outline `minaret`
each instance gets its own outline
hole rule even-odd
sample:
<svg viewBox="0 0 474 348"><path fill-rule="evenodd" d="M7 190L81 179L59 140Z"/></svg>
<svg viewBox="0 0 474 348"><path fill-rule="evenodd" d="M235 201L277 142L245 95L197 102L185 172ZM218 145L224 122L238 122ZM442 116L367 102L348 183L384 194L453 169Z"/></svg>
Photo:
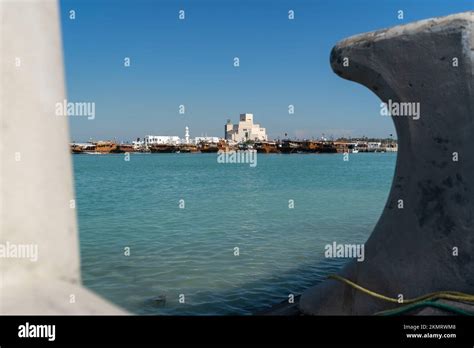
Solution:
<svg viewBox="0 0 474 348"><path fill-rule="evenodd" d="M188 144L189 144L189 127L186 126L185 129L185 143Z"/></svg>

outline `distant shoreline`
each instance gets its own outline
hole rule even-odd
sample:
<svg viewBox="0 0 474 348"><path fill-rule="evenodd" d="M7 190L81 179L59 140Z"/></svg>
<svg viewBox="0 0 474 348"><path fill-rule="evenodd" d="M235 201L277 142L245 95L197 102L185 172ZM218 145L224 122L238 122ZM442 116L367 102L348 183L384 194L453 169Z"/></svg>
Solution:
<svg viewBox="0 0 474 348"><path fill-rule="evenodd" d="M162 153L140 152L130 152L127 154L140 155L170 155L179 154L208 155L212 155L214 154L216 155L220 152L213 153L197 152L193 152L189 153L189 152L184 153L176 152ZM312 153L306 152L284 153L265 153L263 152L258 154L267 155L325 155L338 155L342 154L338 152L332 153ZM84 152L79 154L74 152L74 155L101 155L116 156L120 155L121 156L128 152L120 153L88 153ZM380 154L387 153L394 154L398 152L394 151L364 151L358 153L369 154Z"/></svg>
<svg viewBox="0 0 474 348"><path fill-rule="evenodd" d="M216 142L211 142L203 141L199 142L169 143L148 143L120 144L110 141L104 141L85 143L70 143L70 149L73 154L97 154L120 153L132 153L136 152L143 153L215 153L230 152L253 151L260 153L281 153L285 154L306 153L342 153L346 154L350 153L369 152L398 152L398 142L391 140L387 141L354 141L302 140L289 140L289 139L274 141L249 141L237 143L227 140L221 139Z"/></svg>

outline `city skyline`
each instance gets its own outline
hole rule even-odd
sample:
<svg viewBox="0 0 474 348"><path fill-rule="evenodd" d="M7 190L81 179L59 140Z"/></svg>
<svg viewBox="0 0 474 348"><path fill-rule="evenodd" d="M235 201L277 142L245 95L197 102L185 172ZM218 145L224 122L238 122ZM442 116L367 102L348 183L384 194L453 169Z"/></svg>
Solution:
<svg viewBox="0 0 474 348"><path fill-rule="evenodd" d="M364 0L333 3L302 1L251 2L183 1L179 3L168 1L93 1L61 0L61 17L68 100L95 102L96 118L70 118L71 139L78 141L115 137L119 140L131 140L148 134L161 135L181 134L186 125L194 135L222 136L226 119L235 120L241 113L253 113L260 124L266 128L269 138L283 138L286 132L290 138L343 137L387 137L395 132L391 118L380 116L380 100L369 91L356 84L340 79L329 67L329 53L334 44L343 37L435 16L440 16L472 9L471 1L452 2L444 0L368 2ZM399 9L405 12L401 21L397 16ZM130 67L123 66L126 58L130 59ZM179 10L184 10L184 19L179 19ZM289 10L294 10L294 19L289 19ZM239 57L239 67L234 66L235 57ZM289 105L294 106L294 114L289 113ZM185 114L180 114L180 105L184 106ZM70 10L74 10L74 19L70 18Z"/></svg>

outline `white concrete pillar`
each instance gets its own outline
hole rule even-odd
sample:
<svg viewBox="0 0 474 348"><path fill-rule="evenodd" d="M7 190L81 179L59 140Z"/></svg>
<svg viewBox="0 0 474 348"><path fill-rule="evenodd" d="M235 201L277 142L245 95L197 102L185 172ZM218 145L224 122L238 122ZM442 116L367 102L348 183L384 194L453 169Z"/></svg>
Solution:
<svg viewBox="0 0 474 348"><path fill-rule="evenodd" d="M1 0L0 5L0 66L1 70L0 93L0 244L10 253L9 257L0 257L0 314L24 314L123 313L119 309L107 303L81 286L78 236L73 187L73 176L68 145L69 139L66 117L55 115L55 104L65 99L64 72L58 2L51 0L23 1ZM22 245L37 246L38 255L37 262L27 258L11 257L14 250Z"/></svg>

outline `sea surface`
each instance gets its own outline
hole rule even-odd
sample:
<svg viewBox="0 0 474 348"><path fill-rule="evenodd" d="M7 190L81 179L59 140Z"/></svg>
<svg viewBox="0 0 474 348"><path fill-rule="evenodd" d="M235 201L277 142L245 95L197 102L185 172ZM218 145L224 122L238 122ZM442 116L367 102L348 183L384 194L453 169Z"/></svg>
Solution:
<svg viewBox="0 0 474 348"><path fill-rule="evenodd" d="M133 313L148 315L249 315L288 299L289 294L298 295L306 288L319 282L343 265L348 259L328 259L324 257L324 246L331 243L363 243L368 238L385 205L393 177L396 153L361 153L350 155L349 161L343 161L343 154L258 154L256 168L245 164L217 163L217 154L131 154L128 162L123 155L73 155L80 236L83 281L88 288Z"/></svg>

